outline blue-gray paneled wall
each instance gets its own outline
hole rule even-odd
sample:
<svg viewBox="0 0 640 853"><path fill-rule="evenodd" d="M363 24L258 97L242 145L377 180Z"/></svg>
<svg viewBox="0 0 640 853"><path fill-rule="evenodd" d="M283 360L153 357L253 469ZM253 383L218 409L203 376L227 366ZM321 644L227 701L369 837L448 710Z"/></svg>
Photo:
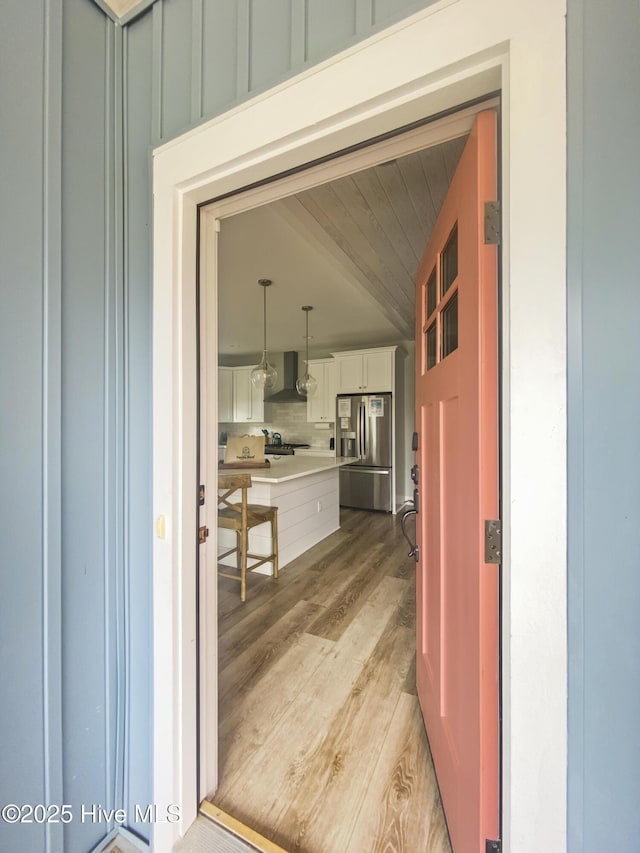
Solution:
<svg viewBox="0 0 640 853"><path fill-rule="evenodd" d="M430 2L426 0L349 0L327 7L315 0L160 0L124 29L110 21L91 0L8 0L3 6L0 64L1 173L4 203L0 212L0 400L0 539L2 543L1 654L4 690L0 711L0 801L23 803L70 803L75 817L69 825L0 825L0 849L85 853L109 833L114 824L80 819L82 803L127 809L152 800L151 709L152 684L151 561L151 147ZM145 839L151 827L128 822Z"/></svg>
<svg viewBox="0 0 640 853"><path fill-rule="evenodd" d="M124 692L123 545L123 351L121 167L121 100L117 87L121 32L98 8L81 0L63 0L62 127L62 329L62 571L63 775L65 803L103 804L107 810L122 804L123 706L118 696ZM65 849L88 850L105 835L105 825L76 819L65 828Z"/></svg>
<svg viewBox="0 0 640 853"><path fill-rule="evenodd" d="M2 6L4 33L0 55L0 184L3 193L0 208L0 445L0 669L3 681L0 709L0 801L4 803L43 802L49 793L57 800L62 794L60 651L60 423L60 215L60 14L54 7L46 20L41 7L14 0ZM41 826L14 827L0 823L0 849L45 849L45 829ZM58 60L42 57L42 45L50 45Z"/></svg>
<svg viewBox="0 0 640 853"><path fill-rule="evenodd" d="M640 230L640 168L637 155L640 136L640 102L637 93L640 82L640 4L635 0L604 3L598 0L568 0L568 205L569 599L569 840L572 853L595 853L604 849L631 853L640 849L640 456L637 444L640 433L640 279L637 247Z"/></svg>
<svg viewBox="0 0 640 853"><path fill-rule="evenodd" d="M123 29L109 21L91 0L8 0L3 5L0 89L3 206L0 212L0 400L0 540L2 544L1 657L4 680L0 788L2 801L88 803L127 808L151 800L151 233L150 151L152 147L428 3L403 0L161 0ZM639 339L640 300L634 247L639 229L640 172L637 165L640 11L636 1L569 0L569 587L569 834L571 851L634 850L640 833L640 673L639 466L635 440L640 431ZM77 819L68 826L0 826L0 848L84 853L111 827ZM147 838L149 826L133 827Z"/></svg>
<svg viewBox="0 0 640 853"><path fill-rule="evenodd" d="M69 803L74 813L70 824L0 824L0 847L4 850L87 851L110 830L112 825L81 819L81 804L122 805L125 714L124 524L124 421L122 256L121 31L87 0L43 0L26 4L15 0L3 4L0 86L2 110L2 243L2 474L2 668L5 693L0 707L2 738L1 801L21 803ZM148 560L140 569L148 575Z"/></svg>
<svg viewBox="0 0 640 853"><path fill-rule="evenodd" d="M138 62L132 72L150 74L152 83L152 123L154 144L172 138L200 122L219 114L235 104L360 40L394 21L431 4L435 0L157 0L153 7L126 26L129 32L142 27L151 43L151 64L145 69Z"/></svg>
<svg viewBox="0 0 640 853"><path fill-rule="evenodd" d="M125 527L123 531L125 554L125 600L128 637L126 666L127 674L127 718L125 750L125 807L128 815L135 814L135 805L152 802L152 610L152 384L151 195L150 191L152 120L150 105L152 101L152 75L136 72L136 68L152 68L152 18L147 14L133 30L125 28L123 49L124 117L124 334L126 431L125 436ZM148 837L149 827L138 823L134 828L144 837Z"/></svg>

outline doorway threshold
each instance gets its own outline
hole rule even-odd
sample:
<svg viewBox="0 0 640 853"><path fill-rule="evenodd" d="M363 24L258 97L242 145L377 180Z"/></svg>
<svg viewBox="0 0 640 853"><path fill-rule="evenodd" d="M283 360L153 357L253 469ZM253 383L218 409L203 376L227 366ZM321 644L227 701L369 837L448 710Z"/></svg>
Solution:
<svg viewBox="0 0 640 853"><path fill-rule="evenodd" d="M244 824L209 801L205 800L200 805L200 813L214 823L225 829L249 845L249 849L259 851L263 853L289 853L284 849Z"/></svg>

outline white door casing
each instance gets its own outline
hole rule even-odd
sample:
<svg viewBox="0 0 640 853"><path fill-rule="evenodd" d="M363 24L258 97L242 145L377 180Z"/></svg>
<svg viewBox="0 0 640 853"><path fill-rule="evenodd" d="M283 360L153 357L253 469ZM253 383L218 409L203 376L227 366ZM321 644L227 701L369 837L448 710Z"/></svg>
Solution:
<svg viewBox="0 0 640 853"><path fill-rule="evenodd" d="M196 506L196 228L197 204L500 88L502 93L502 197L503 211L502 366L503 624L503 849L526 853L545 847L566 849L566 469L565 310L566 202L565 3L561 0L442 0L154 151L154 343L153 366L154 518L165 517L165 537L154 539L154 800L160 812L173 803L181 805L181 823L154 826L154 851L166 853L194 820L197 806L196 703ZM201 663L203 715L215 725L204 728L200 778L203 795L216 785L215 700L215 583L201 590L201 628L207 652ZM215 219L236 211L232 201L211 206L202 219L211 240L210 247L202 249L208 328L216 328ZM217 371L212 363L202 366L203 394L209 433L216 428ZM204 513L211 533L206 555L215 551L215 502L210 500ZM274 197L273 185L254 192L244 204L251 208ZM215 489L215 454L210 452L207 471L210 493ZM215 340L206 340L210 352L215 352ZM544 548L540 548L539 531L544 530Z"/></svg>

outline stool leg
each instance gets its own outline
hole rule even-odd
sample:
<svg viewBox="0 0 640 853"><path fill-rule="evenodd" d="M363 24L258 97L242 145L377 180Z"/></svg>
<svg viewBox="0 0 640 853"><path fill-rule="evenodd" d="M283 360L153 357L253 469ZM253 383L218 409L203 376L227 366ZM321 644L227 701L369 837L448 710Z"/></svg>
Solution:
<svg viewBox="0 0 640 853"><path fill-rule="evenodd" d="M273 577L277 579L278 577L278 536L277 511L273 516L271 521L273 564Z"/></svg>
<svg viewBox="0 0 640 853"><path fill-rule="evenodd" d="M248 541L248 528L244 527L240 533L241 548L240 552L241 556L240 563L240 570L241 574L240 578L241 584L241 602L244 602L246 598L246 585L247 563Z"/></svg>

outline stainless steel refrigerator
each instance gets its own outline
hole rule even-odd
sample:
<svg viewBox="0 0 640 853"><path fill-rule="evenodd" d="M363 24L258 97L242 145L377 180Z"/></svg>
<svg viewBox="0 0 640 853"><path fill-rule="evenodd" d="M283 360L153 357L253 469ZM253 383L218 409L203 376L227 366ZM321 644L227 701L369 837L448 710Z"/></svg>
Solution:
<svg viewBox="0 0 640 853"><path fill-rule="evenodd" d="M392 484L393 470L392 447L392 395L388 393L367 395L341 395L337 396L336 429L337 451L339 455L353 458L353 462L340 468L340 504L347 507L392 511Z"/></svg>

